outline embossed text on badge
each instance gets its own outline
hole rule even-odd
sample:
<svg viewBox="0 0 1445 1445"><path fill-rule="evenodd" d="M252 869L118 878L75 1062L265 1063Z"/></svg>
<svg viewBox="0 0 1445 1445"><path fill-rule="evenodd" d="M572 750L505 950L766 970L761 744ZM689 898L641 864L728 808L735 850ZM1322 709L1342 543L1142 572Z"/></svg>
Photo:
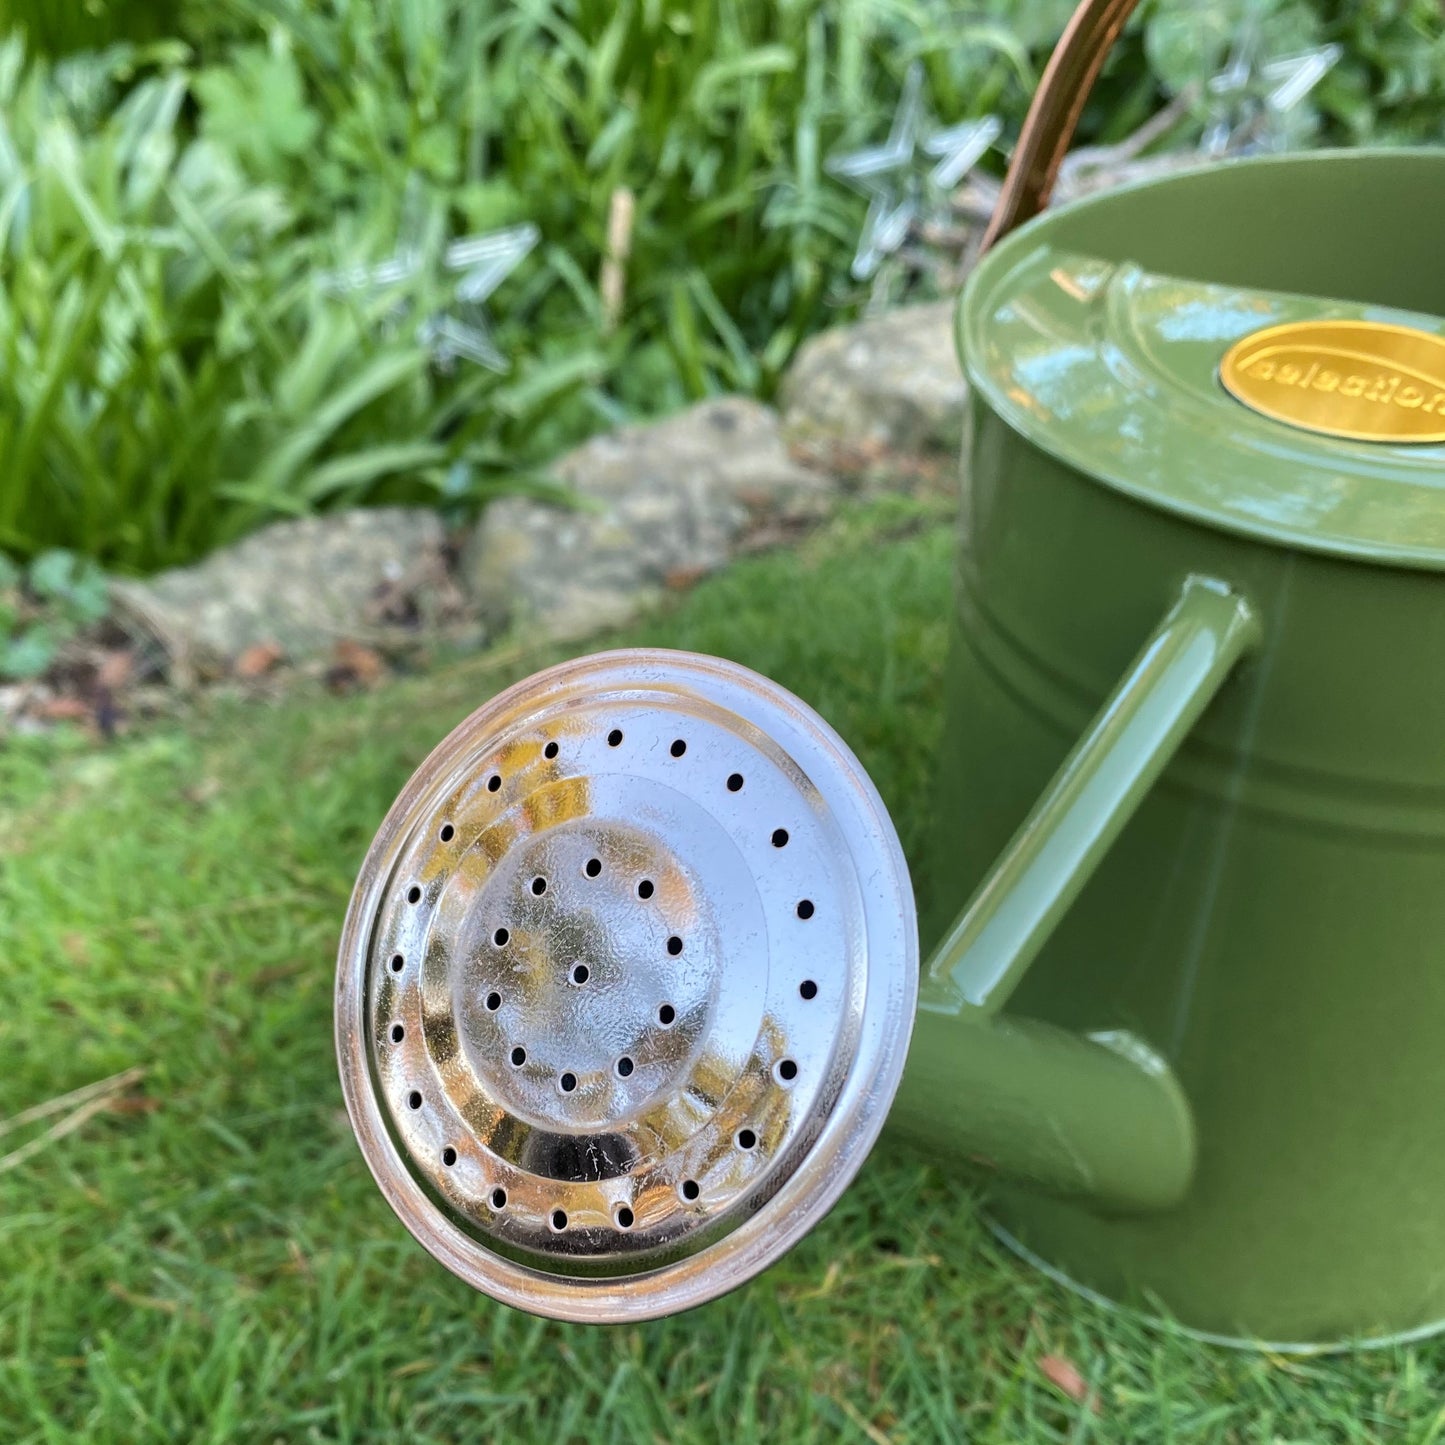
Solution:
<svg viewBox="0 0 1445 1445"><path fill-rule="evenodd" d="M1221 360L1220 380L1231 395L1255 411L1289 425L1344 439L1400 443L1436 443L1445 441L1445 337L1412 327L1366 321L1303 321L1267 327L1236 342Z"/></svg>

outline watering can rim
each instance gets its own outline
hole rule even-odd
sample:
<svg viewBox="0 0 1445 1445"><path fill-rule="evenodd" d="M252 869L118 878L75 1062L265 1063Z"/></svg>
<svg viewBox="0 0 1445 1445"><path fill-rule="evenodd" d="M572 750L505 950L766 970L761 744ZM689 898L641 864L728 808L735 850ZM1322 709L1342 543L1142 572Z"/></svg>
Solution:
<svg viewBox="0 0 1445 1445"><path fill-rule="evenodd" d="M1017 435L1083 476L1143 504L1198 524L1292 551L1304 551L1353 562L1425 571L1445 571L1445 545L1358 535L1321 525L1316 529L1267 518L1248 510L1227 511L1213 498L1172 493L1143 480L1126 465L1071 444L1066 432L1045 422L1027 408L1015 404L1002 381L985 363L992 308L1012 274L1050 242L1050 228L1057 216L1113 205L1120 197L1144 190L1192 182L1207 173L1244 168L1300 168L1341 163L1368 164L1381 158L1428 167L1445 165L1445 146L1332 148L1304 153L1240 157L1224 161L1205 161L1163 177L1141 178L1030 217L991 245L966 282L954 311L955 347L968 383ZM1399 485L1393 477L1385 485Z"/></svg>

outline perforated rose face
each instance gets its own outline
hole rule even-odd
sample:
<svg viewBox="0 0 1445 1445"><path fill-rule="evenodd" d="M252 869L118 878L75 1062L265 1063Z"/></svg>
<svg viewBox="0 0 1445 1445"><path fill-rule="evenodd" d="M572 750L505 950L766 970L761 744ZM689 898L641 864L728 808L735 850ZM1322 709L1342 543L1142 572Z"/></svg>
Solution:
<svg viewBox="0 0 1445 1445"><path fill-rule="evenodd" d="M502 1299L564 1318L613 1319L683 1308L738 1284L792 1244L840 1193L874 1139L901 1070L916 995L917 955L909 885L893 828L856 760L814 713L764 679L713 659L655 652L607 654L539 675L476 713L421 767L381 829L354 896L341 956L336 1026L349 1107L373 1172L408 1225L452 1269Z"/></svg>

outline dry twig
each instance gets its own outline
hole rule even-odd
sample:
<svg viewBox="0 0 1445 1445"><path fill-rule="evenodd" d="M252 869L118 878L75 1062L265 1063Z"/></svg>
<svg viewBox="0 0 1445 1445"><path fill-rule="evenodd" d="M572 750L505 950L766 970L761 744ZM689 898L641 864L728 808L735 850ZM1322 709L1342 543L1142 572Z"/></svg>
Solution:
<svg viewBox="0 0 1445 1445"><path fill-rule="evenodd" d="M106 1110L116 1097L144 1077L145 1066L134 1066L121 1072L38 1104L6 1120L0 1120L0 1136L57 1114L64 1115L42 1133L24 1145L0 1157L0 1174L17 1167L48 1146L78 1129L96 1114Z"/></svg>
<svg viewBox="0 0 1445 1445"><path fill-rule="evenodd" d="M606 249L599 280L603 330L610 333L616 329L621 317L625 293L626 264L630 253L630 245L635 213L635 198L632 191L620 186L612 193L609 210Z"/></svg>

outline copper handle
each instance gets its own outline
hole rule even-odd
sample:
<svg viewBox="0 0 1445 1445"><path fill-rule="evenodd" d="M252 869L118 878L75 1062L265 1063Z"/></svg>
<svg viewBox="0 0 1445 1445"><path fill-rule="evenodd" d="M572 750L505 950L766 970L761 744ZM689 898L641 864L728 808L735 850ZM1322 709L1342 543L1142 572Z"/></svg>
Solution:
<svg viewBox="0 0 1445 1445"><path fill-rule="evenodd" d="M1139 0L1082 0L1070 19L1049 60L1031 104L1011 158L1001 193L981 246L983 252L1017 226L1038 214L1048 202L1062 161L1074 136L1080 114L1106 57Z"/></svg>

